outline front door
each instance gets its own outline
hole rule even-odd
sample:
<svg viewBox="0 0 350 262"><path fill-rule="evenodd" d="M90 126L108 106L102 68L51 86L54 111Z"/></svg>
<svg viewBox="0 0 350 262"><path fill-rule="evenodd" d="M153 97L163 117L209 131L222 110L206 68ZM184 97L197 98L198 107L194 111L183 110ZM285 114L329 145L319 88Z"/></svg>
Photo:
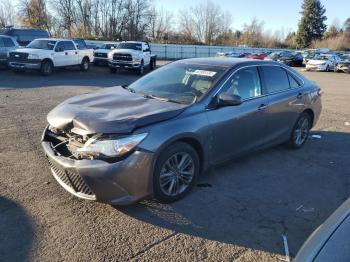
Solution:
<svg viewBox="0 0 350 262"><path fill-rule="evenodd" d="M211 154L210 158L213 165L230 159L251 150L257 148L265 143L265 131L267 123L266 110L268 102L262 91L262 87L258 70L255 66L245 68L241 69L234 74L224 85L220 92L227 92L238 95L242 98L243 104L236 106L227 106L207 111L207 115L210 125L210 140Z"/></svg>

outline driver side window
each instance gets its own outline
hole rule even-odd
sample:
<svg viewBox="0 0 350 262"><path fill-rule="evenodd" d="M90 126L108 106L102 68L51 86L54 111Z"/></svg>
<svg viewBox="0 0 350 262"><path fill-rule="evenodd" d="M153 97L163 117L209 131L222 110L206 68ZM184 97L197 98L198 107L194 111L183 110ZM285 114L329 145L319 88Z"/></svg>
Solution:
<svg viewBox="0 0 350 262"><path fill-rule="evenodd" d="M234 95L238 95L244 100L252 98L261 96L262 90L258 71L256 67L247 67L249 68L244 68L235 73L225 84L223 90Z"/></svg>

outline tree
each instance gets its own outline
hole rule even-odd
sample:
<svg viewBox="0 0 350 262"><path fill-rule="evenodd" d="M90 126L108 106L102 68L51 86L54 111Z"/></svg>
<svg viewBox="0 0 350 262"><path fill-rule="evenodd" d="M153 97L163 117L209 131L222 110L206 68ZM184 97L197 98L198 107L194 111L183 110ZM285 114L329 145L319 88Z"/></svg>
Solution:
<svg viewBox="0 0 350 262"><path fill-rule="evenodd" d="M15 12L14 7L10 1L8 0L4 0L4 1L0 3L0 27L4 27L14 25L15 23Z"/></svg>
<svg viewBox="0 0 350 262"><path fill-rule="evenodd" d="M318 40L322 38L327 28L325 21L328 19L325 15L326 10L319 0L304 0L301 13L302 17L299 23L298 30L296 37L296 43L299 48L305 48L310 46L313 41Z"/></svg>
<svg viewBox="0 0 350 262"><path fill-rule="evenodd" d="M38 28L48 30L50 30L50 21L51 19L49 14L48 13L45 0L22 0L20 3L20 19L22 23L22 26L32 28Z"/></svg>
<svg viewBox="0 0 350 262"><path fill-rule="evenodd" d="M348 18L344 23L343 27L343 31L344 31L346 35L350 36L350 18Z"/></svg>
<svg viewBox="0 0 350 262"><path fill-rule="evenodd" d="M210 1L206 1L208 2L198 4L188 10L182 10L180 13L180 30L189 38L195 38L199 42L211 45L213 44L218 36L224 32L228 32L231 22L231 18L230 13L224 13L219 6Z"/></svg>

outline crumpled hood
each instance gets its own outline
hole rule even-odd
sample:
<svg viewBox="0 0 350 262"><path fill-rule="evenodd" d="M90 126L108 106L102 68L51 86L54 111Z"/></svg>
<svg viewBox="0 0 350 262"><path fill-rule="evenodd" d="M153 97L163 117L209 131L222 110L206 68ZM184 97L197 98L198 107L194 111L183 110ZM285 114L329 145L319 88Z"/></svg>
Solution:
<svg viewBox="0 0 350 262"><path fill-rule="evenodd" d="M47 119L50 125L58 129L67 131L73 128L83 129L85 134L95 134L99 133L110 134L123 134L132 132L135 128L166 120L175 117L181 113L189 105L185 105L174 103L161 101L156 99L145 98L141 94L133 93L118 86L104 89L98 92L73 97L60 104L48 114Z"/></svg>

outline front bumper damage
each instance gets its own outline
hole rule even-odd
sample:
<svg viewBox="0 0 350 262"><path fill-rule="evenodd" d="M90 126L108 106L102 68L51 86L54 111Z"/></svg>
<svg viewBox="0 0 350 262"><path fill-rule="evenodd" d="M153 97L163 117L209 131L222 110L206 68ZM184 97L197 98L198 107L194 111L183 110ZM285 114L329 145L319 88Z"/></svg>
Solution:
<svg viewBox="0 0 350 262"><path fill-rule="evenodd" d="M48 129L46 128L43 134L42 141L42 146L50 165L51 171L54 177L62 187L72 194L82 199L93 200L115 205L125 205L134 203L151 196L153 191L152 174L152 169L153 153L140 150L136 150L124 159L116 162L108 162L101 160L77 159L68 157L61 154L49 136L47 135Z"/></svg>

